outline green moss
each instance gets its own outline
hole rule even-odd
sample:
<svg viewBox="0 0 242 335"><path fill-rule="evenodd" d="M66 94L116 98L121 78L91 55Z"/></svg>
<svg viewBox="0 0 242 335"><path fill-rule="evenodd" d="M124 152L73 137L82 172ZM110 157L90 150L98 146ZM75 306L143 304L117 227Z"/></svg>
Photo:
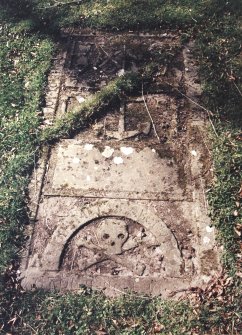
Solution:
<svg viewBox="0 0 242 335"><path fill-rule="evenodd" d="M41 141L46 142L56 140L60 138L67 137L86 126L91 117L100 113L109 105L120 102L119 101L120 96L126 93L133 91L135 88L138 89L137 85L139 82L141 87L141 82L142 78L140 76L132 74L128 74L124 76L119 78L118 78L110 83L98 93L92 96L84 103L79 107L77 107L72 111L68 113L62 118L58 119L54 122L53 126L46 128L41 135Z"/></svg>

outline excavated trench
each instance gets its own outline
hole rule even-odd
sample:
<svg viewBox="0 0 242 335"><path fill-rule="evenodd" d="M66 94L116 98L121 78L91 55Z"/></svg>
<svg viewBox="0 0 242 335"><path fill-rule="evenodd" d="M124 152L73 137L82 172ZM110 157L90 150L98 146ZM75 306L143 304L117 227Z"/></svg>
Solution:
<svg viewBox="0 0 242 335"><path fill-rule="evenodd" d="M142 72L148 64L156 64L153 79L145 93L122 97L121 103L108 109L90 125L73 138L62 140L45 152L39 161L30 186L30 213L33 223L26 232L31 237L22 261L22 286L28 290L34 287L62 290L77 290L84 285L91 288L103 290L108 296L115 296L129 290L144 294L167 296L171 293L184 291L193 286L203 286L219 270L218 249L215 242L215 233L208 216L205 192L206 181L210 176L210 155L206 132L206 117L201 109L191 101L197 102L201 93L195 62L192 55L192 43L183 47L177 35L136 33L114 34L77 30L64 34L64 47L58 56L50 73L45 107L43 111L46 126L85 101L92 94L97 92L111 80L128 72Z"/></svg>

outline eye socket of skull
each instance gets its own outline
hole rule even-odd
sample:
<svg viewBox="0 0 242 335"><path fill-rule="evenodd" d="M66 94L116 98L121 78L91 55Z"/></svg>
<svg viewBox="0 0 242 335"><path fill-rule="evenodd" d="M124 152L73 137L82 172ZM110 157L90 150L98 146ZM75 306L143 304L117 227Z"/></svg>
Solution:
<svg viewBox="0 0 242 335"><path fill-rule="evenodd" d="M127 226L125 220L121 219L118 218L114 220L113 218L106 218L101 221L97 228L97 238L98 236L100 242L100 246L107 252L111 254L120 254L122 251L122 246L127 239L128 237L128 233Z"/></svg>

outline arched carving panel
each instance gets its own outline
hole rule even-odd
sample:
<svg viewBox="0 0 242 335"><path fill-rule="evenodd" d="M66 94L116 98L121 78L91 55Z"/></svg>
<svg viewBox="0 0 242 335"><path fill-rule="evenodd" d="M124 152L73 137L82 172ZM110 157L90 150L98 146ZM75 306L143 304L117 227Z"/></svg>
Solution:
<svg viewBox="0 0 242 335"><path fill-rule="evenodd" d="M42 255L40 255L40 265L43 270L54 271L60 270L60 265L73 270L77 265L76 260L72 261L68 263L65 259L65 253L71 249L69 245L73 244L72 248L79 249L78 254L82 248L83 259L88 258L89 253L93 254L94 263L100 249L105 256L114 263L122 264L121 258L133 259L140 258L139 264L147 263L149 258L153 258L156 253L158 258L163 259L160 263L160 269L157 273L169 276L178 276L183 263L182 257L175 238L172 232L167 227L158 215L151 209L136 203L129 203L129 206L125 205L125 201L111 201L97 201L85 207L85 210L76 208L71 210L68 217L63 217L50 239ZM116 231L125 236L123 241L117 237L114 245L107 245L107 241L110 237L111 244ZM143 272L134 266L130 271L137 275ZM84 262L81 266L81 260L79 263L80 271L85 268ZM105 242L103 239L105 234L109 235ZM69 251L72 255L70 258L74 256L74 251ZM149 241L145 238L144 233L149 237ZM90 243L89 248L87 243L88 238ZM119 255L123 252L125 257ZM152 247L157 249L152 251ZM97 237L95 243L95 234ZM64 262L61 262L62 257Z"/></svg>
<svg viewBox="0 0 242 335"><path fill-rule="evenodd" d="M166 250L169 246L167 242L161 241L152 234L152 232L140 224L126 217L118 217L111 216L103 218L97 218L87 225L77 231L66 244L61 259L60 269L70 271L74 270L87 275L109 275L132 276L162 276L170 274L169 263L174 261L172 254L164 256ZM180 275L180 268L181 258L176 258L177 263L172 272L178 276Z"/></svg>

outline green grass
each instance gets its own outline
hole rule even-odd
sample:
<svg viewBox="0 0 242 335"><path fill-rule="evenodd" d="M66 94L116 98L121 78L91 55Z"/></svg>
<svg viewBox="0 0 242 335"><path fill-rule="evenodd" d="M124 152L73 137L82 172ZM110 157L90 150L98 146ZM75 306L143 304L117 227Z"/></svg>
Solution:
<svg viewBox="0 0 242 335"><path fill-rule="evenodd" d="M224 246L224 265L230 273L235 273L238 269L238 258L241 246L239 242L239 236L234 229L241 223L241 198L238 194L241 185L242 167L242 142L239 136L241 132L242 120L241 108L242 108L242 75L241 46L242 32L239 26L242 11L242 7L238 7L240 1L232 1L230 5L225 3L220 7L215 7L216 1L212 1L215 8L213 15L206 14L207 18L207 26L202 30L197 32L197 49L204 94L203 102L214 114L213 122L217 130L218 136L212 136L214 169L216 178L211 186L210 191L208 195L211 209L211 216L214 223L218 229L218 235L220 243Z"/></svg>
<svg viewBox="0 0 242 335"><path fill-rule="evenodd" d="M38 135L40 122L37 112L41 110L41 99L44 92L43 89L46 78L46 73L49 68L52 56L53 44L49 39L31 33L28 21L22 21L17 24L11 24L3 23L2 28L0 51L0 80L1 84L0 95L0 130L0 164L1 168L0 173L0 216L2 219L0 229L0 243L1 247L0 270L2 273L11 259L13 259L21 244L21 233L25 223L27 223L26 208L26 201L25 197L29 173L33 165L38 143L37 139Z"/></svg>
<svg viewBox="0 0 242 335"><path fill-rule="evenodd" d="M109 299L102 294L84 288L75 293L62 294L53 292L49 293L42 291L19 293L13 296L13 289L4 295L11 303L1 303L0 307L2 312L0 321L5 322L4 330L16 334L37 334L41 335L58 334L70 335L85 334L111 334L115 335L124 334L144 335L148 334L175 335L235 334L239 334L239 326L241 317L240 298L234 287L228 290L229 298L223 293L216 297L216 292L212 295L203 299L200 304L191 304L187 301L175 302L163 301L159 298L139 297L131 294L115 299Z"/></svg>
<svg viewBox="0 0 242 335"><path fill-rule="evenodd" d="M98 1L83 1L81 5L49 7L54 4L53 0L43 0L7 1L3 0L0 10L0 86L0 125L0 243L1 247L0 262L1 281L2 289L0 295L0 333L5 334L99 334L103 333L114 334L220 334L238 334L242 331L241 318L241 285L236 273L240 271L239 262L241 256L239 236L241 229L241 198L239 194L242 173L241 96L242 87L241 80L242 61L241 56L239 17L241 13L241 0L226 1L222 0L180 1L176 0L126 1L122 0ZM58 33L58 29L71 24L86 27L120 30L131 29L171 29L182 34L185 40L191 37L196 38L197 54L200 65L204 94L202 103L214 113L213 121L219 137L212 135L214 167L215 178L208 193L212 219L217 228L220 243L224 245L224 263L228 275L233 276L228 287L218 282L213 291L200 293L195 305L188 302L175 303L163 302L159 299L140 298L132 296L122 297L115 300L107 299L103 295L83 289L77 294L64 294L41 292L22 292L16 279L16 271L18 264L18 255L24 243L22 231L28 222L27 207L27 187L30 173L38 153L40 143L51 141L71 135L84 126L93 114L102 110L103 105L111 103L123 93L135 88L140 79L128 76L114 81L81 108L76 110L59 120L51 127L41 131L41 120L38 114L41 110L46 78L55 46L50 32Z"/></svg>
<svg viewBox="0 0 242 335"><path fill-rule="evenodd" d="M54 0L25 0L20 3L15 0L3 0L3 2L8 9L9 16L16 15L16 7L21 15L26 15L29 17L43 29L47 27L48 31L72 25L86 27L101 29L118 30L143 29L159 29L163 27L175 30L180 28L186 29L203 20L203 13L210 1L208 0L195 2L192 0L149 0L149 3L145 0L108 0L100 0L96 1L92 0L84 0L77 4L66 5L70 0L63 0L58 2ZM58 3L62 5L57 6Z"/></svg>
<svg viewBox="0 0 242 335"><path fill-rule="evenodd" d="M109 334L132 334L136 335L149 334L171 334L175 335L186 334L203 334L207 327L203 319L207 320L204 316L208 311L204 307L201 316L198 309L190 307L187 302L163 302L159 299L139 298L131 295L112 300L108 299L101 294L94 293L88 293L84 292L80 293L62 295L55 293L45 293L41 292L22 295L21 305L11 307L18 312L11 322L14 326L15 331L24 334L63 334L67 335L78 334L98 334L98 331Z"/></svg>
<svg viewBox="0 0 242 335"><path fill-rule="evenodd" d="M172 334L180 334L178 330L182 327L187 330L186 335L192 329L191 316L197 318L195 314L191 313L190 307L185 303L179 303L174 311L173 304L162 303L159 299L139 298L132 296L126 296L112 301L101 294L83 292L82 293L61 295L56 293L47 294L42 292L34 293L28 293L22 297L22 301L21 305L13 308L18 311L18 315L15 321L15 331L24 334L29 334L32 332L38 334L63 334L67 335L78 334L94 334L99 331L107 332L109 334L147 334L152 331L155 327L164 330L164 334L172 330ZM168 314L172 312L172 321L168 322Z"/></svg>
<svg viewBox="0 0 242 335"><path fill-rule="evenodd" d="M241 230L241 198L238 193L241 185L242 165L241 166L242 156L242 142L237 140L237 136L240 132L240 128L233 127L227 124L224 126L217 124L217 126L219 137L213 137L214 149L213 148L214 167L216 174L216 180L212 186L208 195L211 209L211 215L213 222L216 226L218 231L218 241L224 246L223 263L229 272L234 275L237 270L238 272L241 253L241 243L239 233Z"/></svg>
<svg viewBox="0 0 242 335"><path fill-rule="evenodd" d="M199 20L200 17L198 9L199 6L189 6L192 4L189 1L182 4L178 1L166 1L152 0L148 2L146 1L136 1L115 0L111 1L90 1L80 6L79 11L75 12L75 21L77 22L81 19L84 25L99 28L118 30L129 29L154 29L166 26L175 29L181 26L186 26L191 25L194 21L195 17ZM66 25L66 20L62 22Z"/></svg>

